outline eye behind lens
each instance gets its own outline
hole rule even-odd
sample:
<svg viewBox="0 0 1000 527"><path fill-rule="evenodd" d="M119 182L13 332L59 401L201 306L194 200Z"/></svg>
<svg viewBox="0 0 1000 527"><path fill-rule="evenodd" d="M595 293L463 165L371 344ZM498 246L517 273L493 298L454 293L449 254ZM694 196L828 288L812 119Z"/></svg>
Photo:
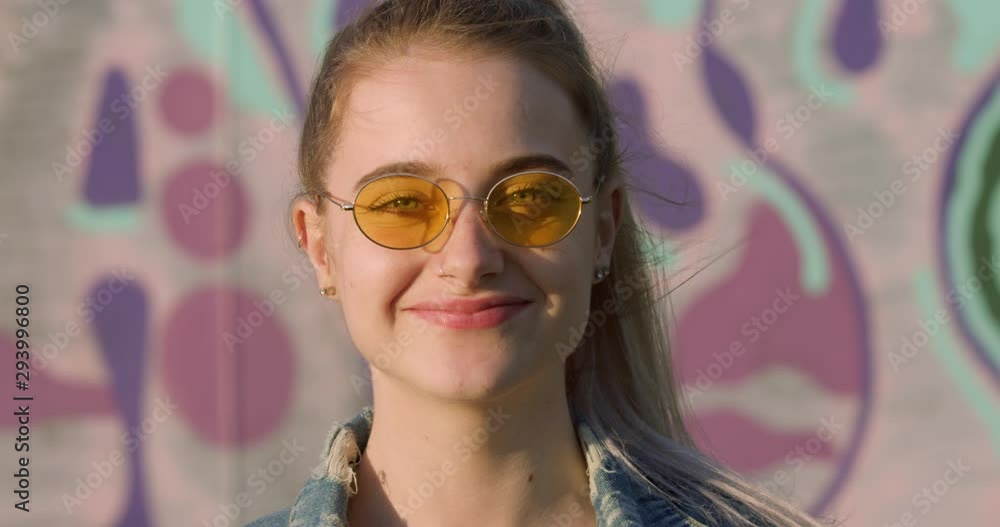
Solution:
<svg viewBox="0 0 1000 527"><path fill-rule="evenodd" d="M359 193L355 210L355 216L359 227L365 236L378 245L393 249L410 249L425 245L434 239L443 230L448 211L448 198L440 188L427 180L415 176L399 175L380 178L368 183Z"/></svg>

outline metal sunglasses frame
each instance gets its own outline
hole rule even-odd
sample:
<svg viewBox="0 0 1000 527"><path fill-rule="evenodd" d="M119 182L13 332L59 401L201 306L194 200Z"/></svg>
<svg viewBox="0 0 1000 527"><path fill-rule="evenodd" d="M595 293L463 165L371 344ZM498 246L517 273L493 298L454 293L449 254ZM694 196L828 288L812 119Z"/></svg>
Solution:
<svg viewBox="0 0 1000 527"><path fill-rule="evenodd" d="M343 203L336 200L327 192L323 192L317 195L328 200L339 207L343 211L351 211L356 225L365 237L374 243L385 248L395 250L411 250L426 246L438 238L446 229L451 217L450 201L463 199L481 201L482 205L479 209L480 214L493 232L505 241L519 247L534 248L547 247L559 242L571 233L577 225L583 210L583 206L592 203L594 199L594 195L584 197L577 186L568 178L560 174L544 170L529 170L509 175L501 179L490 189L485 197L469 196L449 196L441 186L425 177L419 175L403 172L386 174L373 179L360 188L355 195L353 203ZM389 247L371 238L359 225L355 207L358 198L367 186L382 178L405 176L418 178L434 186L447 198L449 204L447 208L445 220L439 232L426 242L418 246L403 248ZM532 174L544 174L553 176L563 180L575 191L580 202L577 212L572 224L565 234L558 239L545 245L524 245L513 242L499 233L490 218L488 210L490 195L507 180L517 177ZM595 193L600 190L595 189Z"/></svg>

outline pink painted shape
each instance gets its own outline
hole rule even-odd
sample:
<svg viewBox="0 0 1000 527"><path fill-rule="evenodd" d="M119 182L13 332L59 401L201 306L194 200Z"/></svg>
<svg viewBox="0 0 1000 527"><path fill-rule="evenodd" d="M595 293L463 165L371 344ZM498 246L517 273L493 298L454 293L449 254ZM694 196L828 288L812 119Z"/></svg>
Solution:
<svg viewBox="0 0 1000 527"><path fill-rule="evenodd" d="M176 131L184 135L193 136L208 129L215 116L217 94L210 79L201 71L194 67L184 67L171 72L163 88L159 102L159 109L162 117L167 124Z"/></svg>
<svg viewBox="0 0 1000 527"><path fill-rule="evenodd" d="M290 404L294 359L289 339L276 311L268 315L267 301L247 291L225 287L207 287L189 294L176 305L166 322L161 350L163 378L168 394L179 406L179 412L192 426L196 433L206 441L224 445L244 445L261 438L276 428ZM227 332L242 341L234 344L231 351L224 338Z"/></svg>
<svg viewBox="0 0 1000 527"><path fill-rule="evenodd" d="M813 462L819 460L831 460L835 457L833 447L815 432L808 433L771 430L739 413L732 411L711 411L697 415L698 424L690 427L699 447L703 451L715 453L715 457L738 472L747 473L766 469L779 463L790 462L786 459L790 456L803 462Z"/></svg>
<svg viewBox="0 0 1000 527"><path fill-rule="evenodd" d="M800 259L792 236L782 219L769 205L757 204L751 212L747 249L737 271L691 304L680 318L675 350L683 383L699 389L719 383L732 383L745 379L766 366L783 365L800 370L823 387L839 394L860 395L866 366L860 362L863 355L856 347L861 340L856 304L852 301L848 271L840 260L827 262L832 275L831 286L824 296L810 298L800 287ZM758 316L779 297L777 290L800 296L762 332L753 326L751 317ZM734 340L745 345L745 353L730 362L726 357Z"/></svg>
<svg viewBox="0 0 1000 527"><path fill-rule="evenodd" d="M72 383L55 379L39 368L34 358L40 354L41 349L29 348L31 356L27 391L18 390L15 385L16 362L14 354L18 351L15 344L16 340L13 334L4 333L0 335L0 356L6 358L0 362L0 376L6 384L4 391L12 396L32 396L35 400L18 402L10 400L11 404L30 404L30 426L72 418L116 415L117 411L108 389L90 384ZM0 428L9 428L16 429L19 424L13 408L8 412L0 412ZM41 343L29 326L29 344L36 345Z"/></svg>
<svg viewBox="0 0 1000 527"><path fill-rule="evenodd" d="M161 210L168 231L172 239L194 256L203 260L212 260L227 256L236 250L245 237L248 227L248 198L238 177L230 175L224 168L209 161L198 161L183 166L170 176L162 195Z"/></svg>

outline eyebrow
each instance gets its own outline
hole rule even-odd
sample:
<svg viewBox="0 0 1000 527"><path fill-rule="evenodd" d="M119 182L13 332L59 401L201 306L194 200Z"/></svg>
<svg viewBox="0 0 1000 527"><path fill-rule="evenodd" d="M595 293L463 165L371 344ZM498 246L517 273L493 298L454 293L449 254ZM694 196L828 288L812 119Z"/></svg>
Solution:
<svg viewBox="0 0 1000 527"><path fill-rule="evenodd" d="M551 171L575 180L574 174L567 164L558 158L548 154L538 153L530 153L509 158L493 164L489 170L491 179L496 180L504 176L533 169ZM423 161L405 161L386 164L378 167L362 176L356 183L354 189L355 193L369 181L388 174L401 173L413 174L429 178L443 172L439 167Z"/></svg>

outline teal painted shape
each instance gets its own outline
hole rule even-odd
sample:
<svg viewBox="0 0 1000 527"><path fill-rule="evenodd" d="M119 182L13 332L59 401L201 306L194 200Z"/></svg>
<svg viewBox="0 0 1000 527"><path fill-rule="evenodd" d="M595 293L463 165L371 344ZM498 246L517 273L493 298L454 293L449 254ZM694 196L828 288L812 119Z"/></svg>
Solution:
<svg viewBox="0 0 1000 527"><path fill-rule="evenodd" d="M290 102L281 97L275 85L276 77L268 74L259 59L260 48L257 41L245 26L239 9L231 9L224 3L201 0L178 0L176 4L176 20L180 33L197 53L206 61L227 72L229 95L237 104L268 114L288 106Z"/></svg>
<svg viewBox="0 0 1000 527"><path fill-rule="evenodd" d="M311 45L313 53L317 61L321 58L329 41L332 37L334 33L335 16L337 5L337 0L316 0L311 17L309 21Z"/></svg>
<svg viewBox="0 0 1000 527"><path fill-rule="evenodd" d="M794 68L801 84L808 89L823 87L832 92L831 102L838 105L852 104L855 97L853 86L834 80L821 71L821 59L827 22L825 15L827 7L825 0L803 0L793 28L792 56Z"/></svg>
<svg viewBox="0 0 1000 527"><path fill-rule="evenodd" d="M677 248L668 238L657 236L651 239L648 246L644 247L644 252L652 267L667 269L672 269L678 262L679 257Z"/></svg>
<svg viewBox="0 0 1000 527"><path fill-rule="evenodd" d="M130 205L95 208L83 203L76 203L67 210L67 220L81 231L94 232L119 232L136 230L139 221L137 206Z"/></svg>
<svg viewBox="0 0 1000 527"><path fill-rule="evenodd" d="M996 186L993 191L993 195L989 203L989 207L987 228L990 237L996 245L1000 245L1000 186ZM994 276L993 281L1000 285L1000 276Z"/></svg>
<svg viewBox="0 0 1000 527"><path fill-rule="evenodd" d="M662 27L673 28L682 27L689 24L696 18L702 6L703 0L644 0L647 12L652 16L654 22Z"/></svg>
<svg viewBox="0 0 1000 527"><path fill-rule="evenodd" d="M954 189L950 198L952 203L947 212L946 222L947 236L947 257L951 265L952 273L951 281L961 294L973 279L980 280L975 273L980 265L971 251L969 241L973 227L973 212L985 191L984 170L995 130L1000 129L1000 90L995 90L988 102L978 114L970 127L958 156ZM967 323L970 331L980 343L986 355L996 364L1000 364L1000 331L991 315L982 295L973 295L962 303L962 315Z"/></svg>
<svg viewBox="0 0 1000 527"><path fill-rule="evenodd" d="M995 455L1000 459L1000 403L983 385L978 374L963 360L950 330L952 319L941 318L947 322L932 338L928 346L945 367L944 370L953 381L954 386L965 398L989 431ZM935 292L935 282L931 270L923 269L915 275L912 286L924 321L934 319L938 309L946 309L939 306Z"/></svg>
<svg viewBox="0 0 1000 527"><path fill-rule="evenodd" d="M975 71L985 66L989 66L1000 45L1000 3L996 0L946 0L946 4L953 12L957 20L959 32L952 53L953 64L958 68L965 71Z"/></svg>
<svg viewBox="0 0 1000 527"><path fill-rule="evenodd" d="M747 177L747 183L763 198L773 205L784 219L787 226L791 231L800 254L800 272L803 290L814 296L820 296L827 292L832 283L832 277L829 257L823 242L823 236L807 207L779 178L763 167L759 167L755 173ZM739 165L743 161L732 161L726 175L741 171Z"/></svg>

